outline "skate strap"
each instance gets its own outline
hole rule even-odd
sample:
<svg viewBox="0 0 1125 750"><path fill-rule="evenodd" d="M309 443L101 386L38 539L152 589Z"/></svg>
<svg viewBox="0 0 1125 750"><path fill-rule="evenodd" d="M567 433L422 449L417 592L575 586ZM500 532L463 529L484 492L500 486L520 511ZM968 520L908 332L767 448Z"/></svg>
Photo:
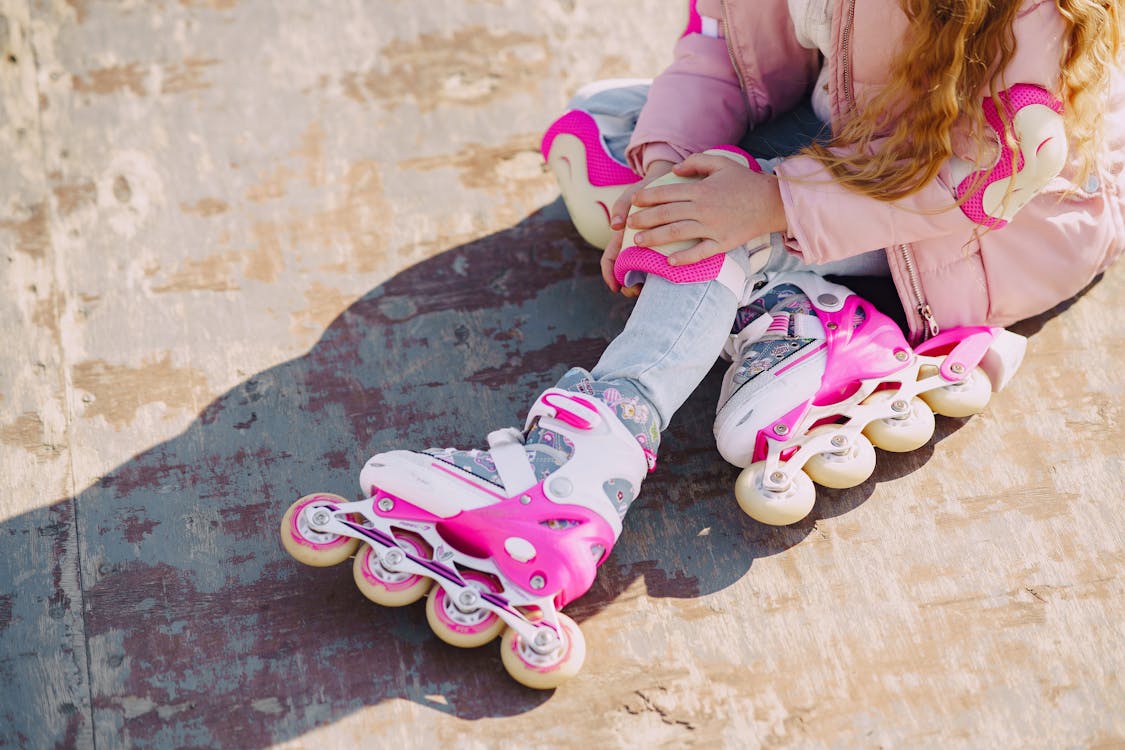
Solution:
<svg viewBox="0 0 1125 750"><path fill-rule="evenodd" d="M524 446L522 433L514 428L505 428L491 432L488 436L489 452L506 491L510 496L536 485L536 478Z"/></svg>
<svg viewBox="0 0 1125 750"><path fill-rule="evenodd" d="M545 417L555 419L572 428L583 431L591 429L602 421L595 405L581 396L559 389L550 389L542 394L532 408L528 418L529 425L534 417Z"/></svg>

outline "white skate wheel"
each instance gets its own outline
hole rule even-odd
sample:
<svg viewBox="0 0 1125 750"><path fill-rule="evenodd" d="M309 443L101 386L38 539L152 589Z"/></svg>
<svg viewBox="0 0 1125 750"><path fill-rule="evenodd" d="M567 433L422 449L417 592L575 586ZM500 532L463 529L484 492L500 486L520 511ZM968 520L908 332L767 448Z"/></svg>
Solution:
<svg viewBox="0 0 1125 750"><path fill-rule="evenodd" d="M558 613L557 617L562 631L562 640L557 649L547 654L541 654L533 650L511 629L505 630L501 644L501 654L503 665L513 679L527 687L540 690L552 689L572 678L579 672L585 659L586 647L584 638L577 624L567 615Z"/></svg>
<svg viewBox="0 0 1125 750"><path fill-rule="evenodd" d="M304 496L293 503L283 516L280 526L280 534L283 547L294 558L307 565L318 567L328 567L342 562L355 553L360 543L358 539L333 533L317 532L311 526L306 512L318 505L334 504L341 505L347 502L343 497L329 493L316 493Z"/></svg>
<svg viewBox="0 0 1125 750"><path fill-rule="evenodd" d="M992 395L991 380L982 368L978 367L972 370L963 382L950 384L921 393L920 398L926 402L934 412L948 417L963 418L982 412L987 405ZM931 365L924 365L919 370L919 379L938 374L938 368Z"/></svg>
<svg viewBox="0 0 1125 750"><path fill-rule="evenodd" d="M811 478L801 470L793 474L788 487L780 491L766 489L763 485L766 462L760 461L752 464L741 472L735 484L735 495L741 509L748 515L758 521L769 525L782 526L798 522L807 516L815 503L815 492Z"/></svg>
<svg viewBox="0 0 1125 750"><path fill-rule="evenodd" d="M860 433L843 452L827 451L813 455L805 464L803 469L815 483L828 488L841 489L854 487L866 481L874 471L876 460L875 450L869 439ZM809 437L827 433L839 432L839 426L828 424L815 428L808 433Z"/></svg>
<svg viewBox="0 0 1125 750"><path fill-rule="evenodd" d="M375 547L367 545L356 555L353 565L353 576L357 587L364 596L371 601L382 606L397 607L409 605L421 599L429 590L433 580L421 575L388 570L381 564ZM429 545L419 537L407 532L399 532L396 536L400 543L408 546L410 551L419 556L427 557L431 554Z"/></svg>
<svg viewBox="0 0 1125 750"><path fill-rule="evenodd" d="M432 631L443 641L458 648L475 648L491 642L502 632L506 624L495 612L481 607L458 607L442 586L434 585L426 604L427 619ZM466 569L461 571L463 578L478 591L499 592L503 589L492 576L472 570Z"/></svg>
<svg viewBox="0 0 1125 750"><path fill-rule="evenodd" d="M935 428L935 421L933 412L920 398L914 397L907 403L902 415L872 420L862 431L876 447L892 452L908 452L919 448L924 445L932 438ZM864 401L864 405L875 404L888 401L903 401L896 390L884 390L875 392Z"/></svg>

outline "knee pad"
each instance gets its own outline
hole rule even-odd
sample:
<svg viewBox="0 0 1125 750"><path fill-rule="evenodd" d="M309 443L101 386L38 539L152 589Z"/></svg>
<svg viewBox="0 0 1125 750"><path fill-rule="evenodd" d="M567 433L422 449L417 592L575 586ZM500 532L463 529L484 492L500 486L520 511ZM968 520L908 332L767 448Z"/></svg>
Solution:
<svg viewBox="0 0 1125 750"><path fill-rule="evenodd" d="M670 266L667 261L668 256L696 245L696 240L685 240L654 247L637 246L633 240L637 230L627 228L623 237L622 250L614 263L614 276L622 286L631 286L641 283L648 274L654 274L675 283L697 283L717 281L730 289L737 297L742 295L747 272L726 253L715 255L692 264L681 266ZM761 167L753 157L735 146L722 146L703 153L724 156L756 172L762 172ZM650 186L687 182L695 180L670 173L652 182Z"/></svg>
<svg viewBox="0 0 1125 750"><path fill-rule="evenodd" d="M567 112L554 122L546 132L541 143L541 151L545 161L555 175L560 187L561 194L572 221L584 240L599 248L604 248L611 240L610 209L627 185L637 182L640 178L628 165L618 160L610 153L594 115L582 110L574 109Z"/></svg>
<svg viewBox="0 0 1125 750"><path fill-rule="evenodd" d="M1000 229L1064 168L1067 156L1067 141L1062 118L1062 103L1042 87L1028 84L1018 84L997 94L1005 113L1003 118L991 98L985 98L983 105L986 122L996 135L1000 153L994 164L984 169L955 156L951 161L957 197L966 216L976 223L991 229ZM1009 133L1016 144L1015 154L1007 146Z"/></svg>

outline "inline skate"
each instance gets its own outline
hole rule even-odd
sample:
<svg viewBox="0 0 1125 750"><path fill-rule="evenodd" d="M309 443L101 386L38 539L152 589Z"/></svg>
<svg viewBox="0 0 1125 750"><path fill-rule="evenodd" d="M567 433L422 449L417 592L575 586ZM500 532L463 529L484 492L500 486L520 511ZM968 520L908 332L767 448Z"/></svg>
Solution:
<svg viewBox="0 0 1125 750"><path fill-rule="evenodd" d="M913 349L893 321L846 288L810 272L781 273L756 292L754 301L741 311L727 350L733 362L725 375L714 429L717 445L725 460L744 469L734 484L739 507L756 520L773 525L795 524L810 512L815 500L814 483L831 488L851 488L865 481L875 469L875 447L894 452L913 451L929 441L935 429L934 413L961 418L983 411L993 391L1004 386L1020 363L1027 339L998 327L952 327Z"/></svg>
<svg viewBox="0 0 1125 750"><path fill-rule="evenodd" d="M558 610L588 590L621 532L621 519L654 462L659 436L654 413L626 385L610 386L592 381L587 372L576 369L535 401L522 432L510 427L488 435L489 451L395 451L374 455L360 472L365 501L349 502L337 495L318 493L299 498L282 517L281 537L284 548L301 563L329 567L354 555L353 572L356 584L368 599L385 606L405 606L426 597L427 619L436 636L459 648L482 646L500 635L502 663L513 678L530 688L552 689L579 672L585 656L585 641L576 623Z"/></svg>

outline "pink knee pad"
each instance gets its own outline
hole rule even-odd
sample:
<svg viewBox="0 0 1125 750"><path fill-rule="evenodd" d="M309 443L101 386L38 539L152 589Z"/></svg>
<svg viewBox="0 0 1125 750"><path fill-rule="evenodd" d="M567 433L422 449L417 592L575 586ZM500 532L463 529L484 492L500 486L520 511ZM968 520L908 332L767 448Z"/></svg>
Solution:
<svg viewBox="0 0 1125 750"><path fill-rule="evenodd" d="M992 229L1000 229L1052 179L1066 166L1067 144L1061 115L1062 103L1042 87L1028 84L1018 84L998 94L1005 116L1001 117L991 98L985 98L983 106L985 121L997 135L1000 154L993 166L983 169L973 169L977 166L955 157L953 161L954 178L963 177L957 184L956 195L966 216L976 223ZM1006 144L1004 119L1017 145L1015 159Z"/></svg>
<svg viewBox="0 0 1125 750"><path fill-rule="evenodd" d="M608 149L594 117L583 110L569 110L552 124L542 139L541 148L544 159L558 181L561 194L571 219L581 236L592 245L603 249L611 239L613 231L610 225L610 209L626 187L638 181L640 177L626 164L614 158Z"/></svg>
<svg viewBox="0 0 1125 750"><path fill-rule="evenodd" d="M615 159L608 150L593 115L581 110L571 110L565 113L548 128L541 142L541 152L545 161L550 161L551 150L557 137L561 135L569 135L579 140L585 148L585 175L590 184L595 187L622 186L637 182L639 177L628 165Z"/></svg>
<svg viewBox="0 0 1125 750"><path fill-rule="evenodd" d="M689 248L696 244L696 240L679 241L656 247L638 246L631 241L636 231L627 228L623 240L623 249L614 263L614 276L621 286L631 286L642 282L644 277L649 274L657 275L676 283L699 283L717 280L730 288L737 295L741 295L746 274L739 265L723 254L715 255L695 263L683 266L670 266L666 260L669 255ZM709 154L722 155L756 172L763 171L757 161L744 151L734 146L722 146L703 152ZM652 182L650 186L693 181L670 173Z"/></svg>

